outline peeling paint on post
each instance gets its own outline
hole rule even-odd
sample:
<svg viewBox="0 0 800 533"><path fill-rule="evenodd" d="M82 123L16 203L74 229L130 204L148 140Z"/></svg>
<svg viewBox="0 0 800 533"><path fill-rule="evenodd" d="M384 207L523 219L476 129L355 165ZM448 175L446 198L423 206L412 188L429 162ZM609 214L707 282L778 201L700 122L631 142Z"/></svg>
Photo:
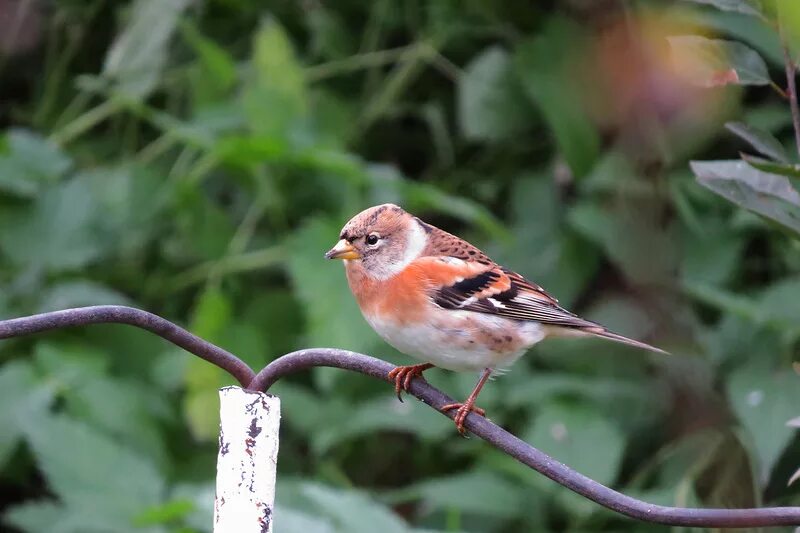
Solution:
<svg viewBox="0 0 800 533"><path fill-rule="evenodd" d="M279 441L280 401L277 397L260 392L248 391L238 387L220 388L220 428L214 516L214 533L272 533L273 511L275 491L277 456Z"/></svg>

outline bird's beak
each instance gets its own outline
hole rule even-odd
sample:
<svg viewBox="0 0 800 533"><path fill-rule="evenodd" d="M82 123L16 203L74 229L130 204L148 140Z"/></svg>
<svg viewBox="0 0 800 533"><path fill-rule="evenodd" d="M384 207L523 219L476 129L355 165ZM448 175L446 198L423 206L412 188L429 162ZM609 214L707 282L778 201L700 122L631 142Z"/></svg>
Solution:
<svg viewBox="0 0 800 533"><path fill-rule="evenodd" d="M352 245L344 239L342 239L330 250L325 255L325 259L345 259L347 260L360 259L360 255Z"/></svg>

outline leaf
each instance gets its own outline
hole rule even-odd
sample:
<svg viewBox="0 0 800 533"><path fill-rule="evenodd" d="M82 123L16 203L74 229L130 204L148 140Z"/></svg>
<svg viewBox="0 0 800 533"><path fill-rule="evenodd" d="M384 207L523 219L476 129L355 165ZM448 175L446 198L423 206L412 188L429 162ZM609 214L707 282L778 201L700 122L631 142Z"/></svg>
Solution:
<svg viewBox="0 0 800 533"><path fill-rule="evenodd" d="M675 242L652 213L643 208L619 212L615 212L598 202L585 200L576 203L569 211L567 216L570 226L583 236L600 246L612 262L625 273L628 278L641 283L661 283L671 278L678 255L674 249ZM642 249L650 250L648 254L641 254Z"/></svg>
<svg viewBox="0 0 800 533"><path fill-rule="evenodd" d="M383 533L402 533L408 530L407 525L398 517L388 509L375 501L365 494L355 490L335 489L314 483L304 483L301 488L302 493L322 514L330 517L338 525L337 530L352 533L373 533L379 531Z"/></svg>
<svg viewBox="0 0 800 533"><path fill-rule="evenodd" d="M196 83L189 84L194 96L196 108L202 108L222 99L233 89L238 77L235 62L228 52L212 40L204 36L193 23L185 21L180 24L181 35L198 57L198 62L192 70L192 76Z"/></svg>
<svg viewBox="0 0 800 533"><path fill-rule="evenodd" d="M789 163L788 155L782 144L770 133L740 122L728 122L724 125L728 130L740 137L752 145L759 153L772 159L784 163Z"/></svg>
<svg viewBox="0 0 800 533"><path fill-rule="evenodd" d="M40 417L25 424L24 431L37 463L45 476L49 487L68 508L90 514L95 519L117 524L121 520L129 522L147 508L158 504L164 495L165 485L164 480L149 460L136 454L120 443L112 440L81 423L63 415L49 415Z"/></svg>
<svg viewBox="0 0 800 533"><path fill-rule="evenodd" d="M548 373L529 376L523 381L506 386L503 403L508 407L521 407L535 405L560 399L573 398L584 399L594 404L603 405L612 401L623 402L635 402L639 404L646 402L649 395L645 387L626 380L606 377L592 377L570 374Z"/></svg>
<svg viewBox="0 0 800 533"><path fill-rule="evenodd" d="M31 131L13 128L8 130L5 137L7 146L5 153L0 153L0 191L26 197L33 197L46 185L55 182L67 172L72 164L70 158L61 151L54 143Z"/></svg>
<svg viewBox="0 0 800 533"><path fill-rule="evenodd" d="M189 514L194 510L194 502L184 499L175 499L164 504L152 507L146 510L134 519L134 524L138 526L148 526L162 524L167 524L183 518Z"/></svg>
<svg viewBox="0 0 800 533"><path fill-rule="evenodd" d="M612 484L618 472L623 451L624 439L620 431L605 419L602 414L585 404L551 402L541 406L532 428L527 431L523 440L540 449L549 455L596 481L606 485Z"/></svg>
<svg viewBox="0 0 800 533"><path fill-rule="evenodd" d="M304 118L308 110L304 71L296 57L289 37L276 19L266 18L261 23L254 36L251 78L244 89L243 103L251 130L258 134L284 139L290 138L300 119Z"/></svg>
<svg viewBox="0 0 800 533"><path fill-rule="evenodd" d="M321 518L314 513L312 513L307 510L294 509L286 506L277 506L275 509L275 520L277 523L276 529L284 531L294 531L308 533L335 533L335 530L329 520Z"/></svg>
<svg viewBox="0 0 800 533"><path fill-rule="evenodd" d="M800 166L796 165L776 163L747 155L745 154L741 154L741 158L750 166L756 169L771 174L775 174L795 178L800 178Z"/></svg>
<svg viewBox="0 0 800 533"><path fill-rule="evenodd" d="M98 305L133 305L134 302L119 292L104 285L87 280L78 279L47 286L41 295L37 311L41 313L46 312L71 308Z"/></svg>
<svg viewBox="0 0 800 533"><path fill-rule="evenodd" d="M219 431L219 410L218 389L222 386L230 383L231 378L226 372L202 359L192 357L188 362L185 373L186 392L183 403L183 410L193 435L197 439L203 441L212 441L216 439ZM217 342L232 321L232 312L231 303L222 291L217 288L208 287L199 297L194 309L189 329L195 334L211 342Z"/></svg>
<svg viewBox="0 0 800 533"><path fill-rule="evenodd" d="M163 223L162 215L173 199L174 190L169 182L165 182L160 174L137 165L123 164L114 167L95 169L77 175L75 180L85 183L92 192L97 212L97 224L104 246L122 255L132 255L153 240L162 237L160 230Z"/></svg>
<svg viewBox="0 0 800 533"><path fill-rule="evenodd" d="M45 414L54 396L52 387L39 382L30 363L21 361L6 362L0 369L0 425L3 429L0 433L0 468L4 466L22 436L23 425L26 420L34 419Z"/></svg>
<svg viewBox="0 0 800 533"><path fill-rule="evenodd" d="M466 472L446 477L427 479L395 491L389 495L391 501L400 503L421 500L419 504L441 511L457 510L466 514L478 514L498 518L514 518L525 506L525 497L516 485L494 473L486 470L471 470Z"/></svg>
<svg viewBox="0 0 800 533"><path fill-rule="evenodd" d="M786 177L763 172L753 168L743 161L692 161L690 165L700 184L732 202L776 222L800 235L800 194L792 186Z"/></svg>
<svg viewBox="0 0 800 533"><path fill-rule="evenodd" d="M523 41L516 49L514 61L515 71L520 80L525 93L536 104L554 135L559 149L575 176L580 177L588 174L598 157L600 150L600 137L594 125L586 118L587 114L582 105L582 96L578 89L579 83L569 68L578 63L578 51L583 36L580 28L565 19L552 18L537 37Z"/></svg>
<svg viewBox="0 0 800 533"><path fill-rule="evenodd" d="M457 96L459 124L465 138L474 141L493 141L505 139L525 129L531 122L530 112L526 113L528 104L512 76L512 63L508 52L498 46L490 46L472 59L459 79Z"/></svg>
<svg viewBox="0 0 800 533"><path fill-rule="evenodd" d="M785 421L795 414L800 403L800 389L797 383L797 376L788 370L773 370L764 359L752 361L736 370L728 379L728 393L734 410L747 432L758 462L756 470L759 484L762 488L767 485L771 471L796 432L794 428L787 427Z"/></svg>
<svg viewBox="0 0 800 533"><path fill-rule="evenodd" d="M192 503L192 510L183 519L183 524L195 531L201 532L208 531L209 525L213 524L213 520L215 501L215 487L214 480L204 476L204 481L193 483L182 482L177 484L171 492L170 498L175 501L188 501Z"/></svg>
<svg viewBox="0 0 800 533"><path fill-rule="evenodd" d="M746 85L766 85L770 83L769 74L765 63L759 54L747 46L739 42L704 38L706 37L689 35L668 37L676 70L689 81L702 87L715 87L729 84Z"/></svg>
<svg viewBox="0 0 800 533"><path fill-rule="evenodd" d="M115 39L106 56L103 68L103 74L114 83L115 89L126 96L139 100L145 98L156 88L163 68L167 61L170 40L177 26L180 15L189 4L191 0L138 0L132 5L130 18L125 28Z"/></svg>
<svg viewBox="0 0 800 533"><path fill-rule="evenodd" d="M80 268L108 254L114 250L129 254L138 250L145 244L158 236L156 225L168 199L157 175L135 167L122 166L113 168L89 171L43 189L31 206L0 209L0 248L14 264L22 264L31 269L42 269L55 272Z"/></svg>
<svg viewBox="0 0 800 533"><path fill-rule="evenodd" d="M688 0L696 3L710 5L724 11L731 11L759 17L763 19L763 14L760 8L760 5L757 0Z"/></svg>
<svg viewBox="0 0 800 533"><path fill-rule="evenodd" d="M741 266L741 255L747 240L738 232L732 230L724 223L715 224L706 219L704 231L700 234L690 231L686 231L681 239L683 250L681 254L681 278L687 282L701 282L720 285L728 281Z"/></svg>
<svg viewBox="0 0 800 533"><path fill-rule="evenodd" d="M345 441L382 431L402 431L423 440L440 439L451 433L452 428L438 413L420 402L412 401L399 402L394 396L384 395L372 400L362 400L354 407L340 406L338 412L329 413L324 424L322 420L317 423L311 436L315 453L322 455L336 445Z"/></svg>
<svg viewBox="0 0 800 533"><path fill-rule="evenodd" d="M538 448L555 459L564 463L584 475L604 485L611 485L616 477L620 466L625 442L624 437L619 430L605 419L601 413L586 404L558 402L545 404L541 407L532 427L525 434L523 440ZM534 483L543 489L554 493L562 504L574 513L585 515L595 511L594 505L564 488L545 479L535 479Z"/></svg>
<svg viewBox="0 0 800 533"><path fill-rule="evenodd" d="M73 528L69 526L65 527L63 523L65 514L63 506L54 503L44 502L29 502L9 507L3 515L3 523L16 527L26 532L35 533L46 531L59 533L69 531Z"/></svg>
<svg viewBox="0 0 800 533"><path fill-rule="evenodd" d="M777 281L762 291L758 299L758 306L762 311L762 315L766 316L770 322L791 332L795 335L800 334L800 325L796 319L800 314L800 277L795 276Z"/></svg>

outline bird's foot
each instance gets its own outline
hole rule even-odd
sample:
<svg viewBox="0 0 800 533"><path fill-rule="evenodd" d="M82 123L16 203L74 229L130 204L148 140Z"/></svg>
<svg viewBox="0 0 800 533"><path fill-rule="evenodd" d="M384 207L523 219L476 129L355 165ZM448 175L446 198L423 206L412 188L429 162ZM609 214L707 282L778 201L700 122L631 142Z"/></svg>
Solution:
<svg viewBox="0 0 800 533"><path fill-rule="evenodd" d="M461 435L465 435L466 431L464 427L464 422L467 416L471 411L481 416L485 416L485 410L474 405L474 402L469 399L463 403L453 403L445 405L441 408L442 412L445 412L456 409L454 420L457 429Z"/></svg>
<svg viewBox="0 0 800 533"><path fill-rule="evenodd" d="M402 401L401 391L407 391L411 383L412 379L416 376L423 378L423 371L431 368L435 365L428 363L405 366L399 366L390 371L388 374L389 379L395 380L395 391L399 400Z"/></svg>

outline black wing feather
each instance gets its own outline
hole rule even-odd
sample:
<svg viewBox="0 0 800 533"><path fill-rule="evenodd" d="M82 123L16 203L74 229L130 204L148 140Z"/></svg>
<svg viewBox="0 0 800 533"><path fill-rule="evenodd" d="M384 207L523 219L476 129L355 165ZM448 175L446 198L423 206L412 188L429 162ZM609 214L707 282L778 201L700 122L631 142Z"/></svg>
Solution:
<svg viewBox="0 0 800 533"><path fill-rule="evenodd" d="M581 318L561 307L539 287L516 275L510 276L510 288L485 297L475 298L475 294L484 291L503 275L494 270L488 270L472 277L442 288L433 295L435 304L446 309L458 309L496 315L518 320L539 322L544 324L576 328L603 328L598 324ZM534 291L545 296L530 295ZM508 271L503 274L513 274Z"/></svg>

